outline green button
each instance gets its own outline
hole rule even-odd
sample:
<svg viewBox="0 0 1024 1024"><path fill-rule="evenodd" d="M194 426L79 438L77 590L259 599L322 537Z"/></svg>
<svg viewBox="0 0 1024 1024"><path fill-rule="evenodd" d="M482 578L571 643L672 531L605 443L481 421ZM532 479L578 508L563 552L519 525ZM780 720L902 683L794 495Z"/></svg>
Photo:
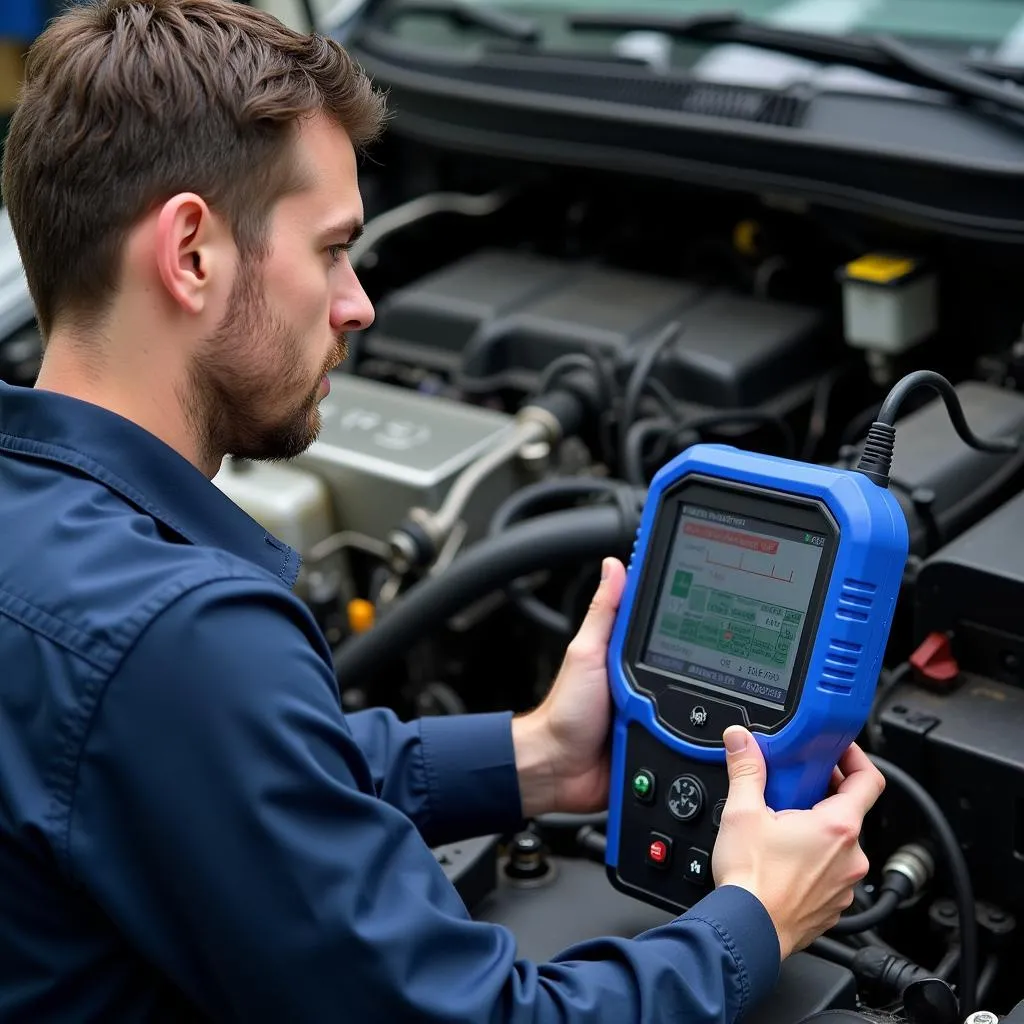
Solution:
<svg viewBox="0 0 1024 1024"><path fill-rule="evenodd" d="M641 770L634 775L632 781L632 788L636 797L642 800L650 799L653 794L654 784L653 776L649 772Z"/></svg>

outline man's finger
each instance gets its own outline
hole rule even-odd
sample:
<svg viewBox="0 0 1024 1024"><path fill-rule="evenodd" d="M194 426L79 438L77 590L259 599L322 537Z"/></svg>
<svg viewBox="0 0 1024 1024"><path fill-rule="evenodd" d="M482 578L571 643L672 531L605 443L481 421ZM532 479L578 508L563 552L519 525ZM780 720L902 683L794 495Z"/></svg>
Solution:
<svg viewBox="0 0 1024 1024"><path fill-rule="evenodd" d="M729 784L727 808L731 805L749 808L765 808L764 791L766 780L766 768L762 752L750 731L738 726L731 726L722 734L725 746Z"/></svg>
<svg viewBox="0 0 1024 1024"><path fill-rule="evenodd" d="M866 754L855 743L851 745L839 762L840 769L845 776L837 791L837 796L855 802L858 812L862 815L866 814L875 804L885 788L885 779Z"/></svg>

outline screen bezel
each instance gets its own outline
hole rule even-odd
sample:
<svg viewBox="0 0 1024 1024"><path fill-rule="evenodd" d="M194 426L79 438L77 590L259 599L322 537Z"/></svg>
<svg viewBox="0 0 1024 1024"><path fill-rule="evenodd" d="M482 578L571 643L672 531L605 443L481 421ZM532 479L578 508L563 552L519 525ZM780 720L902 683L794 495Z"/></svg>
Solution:
<svg viewBox="0 0 1024 1024"><path fill-rule="evenodd" d="M647 548L624 646L624 667L632 687L641 694L652 697L659 722L666 728L685 737L688 741L712 746L721 744L721 737L699 738L667 721L659 714L657 698L669 688L704 699L743 707L751 727L770 734L779 730L791 719L804 688L808 664L818 630L838 547L839 527L826 505L820 500L712 478L693 473L665 490L660 500ZM653 614L669 567L668 556L684 502L822 535L825 539L785 701L781 707L743 693L715 688L712 684L686 678L645 663L641 657L655 624Z"/></svg>

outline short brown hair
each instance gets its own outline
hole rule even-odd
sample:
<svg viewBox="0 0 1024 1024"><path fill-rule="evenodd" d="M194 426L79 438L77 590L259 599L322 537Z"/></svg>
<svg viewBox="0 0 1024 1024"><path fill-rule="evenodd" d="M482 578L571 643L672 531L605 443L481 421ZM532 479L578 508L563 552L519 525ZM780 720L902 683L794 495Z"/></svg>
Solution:
<svg viewBox="0 0 1024 1024"><path fill-rule="evenodd" d="M264 251L267 218L275 202L296 184L291 144L299 118L322 113L344 128L358 151L379 136L385 117L384 99L340 45L322 36L298 34L267 13L230 0L94 0L55 19L29 50L21 99L9 129L4 160L2 189L44 338L58 317L72 314L83 327L102 318L117 287L124 240L131 227L154 207L180 191L195 192L226 219L242 252L250 256Z"/></svg>

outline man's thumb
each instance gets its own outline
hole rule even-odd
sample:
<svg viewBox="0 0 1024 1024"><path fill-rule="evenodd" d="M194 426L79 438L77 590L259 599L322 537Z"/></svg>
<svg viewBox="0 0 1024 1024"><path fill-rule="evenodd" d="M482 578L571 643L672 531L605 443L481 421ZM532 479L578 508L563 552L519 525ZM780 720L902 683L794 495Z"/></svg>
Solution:
<svg viewBox="0 0 1024 1024"><path fill-rule="evenodd" d="M726 750L727 768L729 780L729 800L735 803L763 805L766 779L766 768L762 752L752 734L747 730L739 726L732 726L725 730L723 737Z"/></svg>
<svg viewBox="0 0 1024 1024"><path fill-rule="evenodd" d="M602 564L601 580L578 632L576 645L580 652L596 655L600 660L605 657L625 583L625 570L621 562L615 558L606 558Z"/></svg>

